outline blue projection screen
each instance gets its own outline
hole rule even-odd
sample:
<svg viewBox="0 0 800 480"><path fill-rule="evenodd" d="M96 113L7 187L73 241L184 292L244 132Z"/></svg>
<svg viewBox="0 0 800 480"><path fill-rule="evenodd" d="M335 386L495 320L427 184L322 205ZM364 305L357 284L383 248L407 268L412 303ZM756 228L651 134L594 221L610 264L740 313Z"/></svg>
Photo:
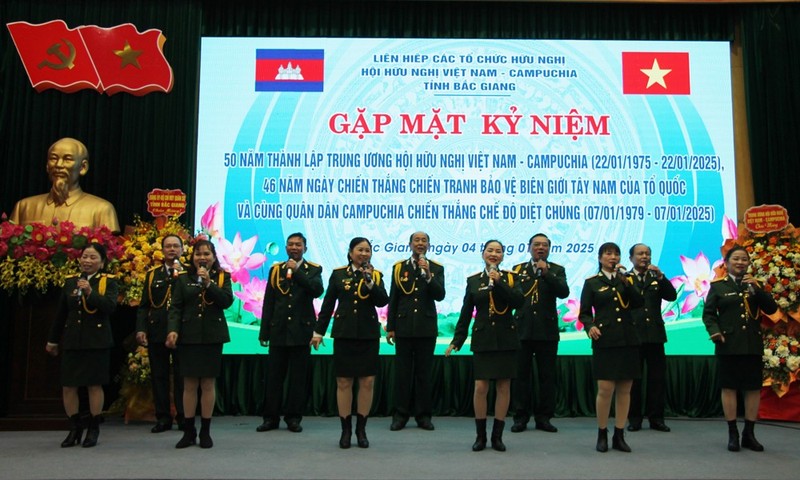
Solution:
<svg viewBox="0 0 800 480"><path fill-rule="evenodd" d="M552 239L550 260L566 267L571 295L559 303L562 354L590 354L590 343L576 317L583 280L597 272L597 247L608 240L620 244L626 265L628 247L640 241L652 246L653 260L679 288L678 301L663 304L671 354L708 354L712 351L700 319L713 263L718 259L726 217L737 219L734 165L729 45L723 42L659 42L426 39L265 38L203 38L202 47L195 220L215 241L222 264L233 272L236 302L227 313L233 341L225 347L225 353L267 353L258 343L261 302L270 264L286 259L283 246L287 235L300 230L309 238L306 259L324 266L324 282L333 269L344 264L349 240L357 235L372 239L374 265L388 276L394 261L409 257L408 235L421 229L431 234L430 258L446 266L447 296L439 305L439 354L449 342L462 301L466 277L482 269L481 243L495 237L506 244L505 269L528 258L527 239L542 231ZM382 342L382 354L394 349Z"/></svg>

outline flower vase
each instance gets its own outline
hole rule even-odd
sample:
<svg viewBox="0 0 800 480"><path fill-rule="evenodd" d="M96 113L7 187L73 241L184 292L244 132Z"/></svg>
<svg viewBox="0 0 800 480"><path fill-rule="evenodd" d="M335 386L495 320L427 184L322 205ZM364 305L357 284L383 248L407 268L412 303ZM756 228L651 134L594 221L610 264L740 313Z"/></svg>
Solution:
<svg viewBox="0 0 800 480"><path fill-rule="evenodd" d="M780 397L775 392L771 386L762 387L761 396L758 415L760 420L776 420L783 421L800 422L800 382L793 382L786 393Z"/></svg>
<svg viewBox="0 0 800 480"><path fill-rule="evenodd" d="M150 384L126 384L122 388L121 393L126 399L124 419L125 425L132 421L143 421L152 422L156 420L152 387Z"/></svg>

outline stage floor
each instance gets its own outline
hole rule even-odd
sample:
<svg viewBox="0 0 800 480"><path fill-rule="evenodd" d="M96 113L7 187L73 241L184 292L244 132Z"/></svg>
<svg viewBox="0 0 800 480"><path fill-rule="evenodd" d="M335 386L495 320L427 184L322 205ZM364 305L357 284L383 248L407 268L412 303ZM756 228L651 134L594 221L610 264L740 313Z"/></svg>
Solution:
<svg viewBox="0 0 800 480"><path fill-rule="evenodd" d="M672 432L663 433L647 429L625 435L634 453L627 454L612 450L603 454L595 451L596 429L595 418L557 418L552 421L560 431L554 434L533 430L512 434L507 427L503 437L508 450L504 454L490 449L477 453L470 451L474 436L474 419L462 417L434 417L435 431L424 431L415 427L413 418L404 431L390 432L390 417L369 418L367 431L370 442L369 449L352 448L344 451L338 447L340 426L338 418L304 418L302 433L292 433L284 428L264 433L254 431L261 421L259 417L214 417L212 424L213 449L203 450L196 446L177 451L174 447L182 432L175 430L159 434L150 433L151 423L123 424L121 419L111 417L102 426L98 445L92 449L58 447L66 432L52 431L0 432L0 479L161 479L165 478L188 479L439 479L762 479L789 478L800 470L800 423L759 422L755 433L767 451L758 453L746 450L736 453L726 451L727 427L723 419L667 419Z"/></svg>

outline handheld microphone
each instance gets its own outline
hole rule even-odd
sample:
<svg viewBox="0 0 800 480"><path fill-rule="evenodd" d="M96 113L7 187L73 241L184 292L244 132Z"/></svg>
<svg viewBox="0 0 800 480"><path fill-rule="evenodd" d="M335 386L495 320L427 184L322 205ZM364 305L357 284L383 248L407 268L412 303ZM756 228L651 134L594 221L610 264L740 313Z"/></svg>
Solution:
<svg viewBox="0 0 800 480"><path fill-rule="evenodd" d="M198 273L197 282L202 285L203 284L203 280L201 276ZM206 262L201 262L199 265L200 268L207 268L207 266Z"/></svg>
<svg viewBox="0 0 800 480"><path fill-rule="evenodd" d="M756 292L755 293L755 288L752 283L748 283L747 286L747 291L750 296L754 296Z"/></svg>
<svg viewBox="0 0 800 480"><path fill-rule="evenodd" d="M490 275L489 279L488 286L490 289L493 288L494 284L494 282ZM489 273L497 271L497 267L494 265L490 265L489 268Z"/></svg>
<svg viewBox="0 0 800 480"><path fill-rule="evenodd" d="M286 275L286 279L289 280L291 280L293 275L293 271L291 267L287 267Z"/></svg>
<svg viewBox="0 0 800 480"><path fill-rule="evenodd" d="M534 274L535 274L536 277L540 277L542 274L542 270L538 265L539 258L534 258L535 270Z"/></svg>
<svg viewBox="0 0 800 480"><path fill-rule="evenodd" d="M626 267L624 265L620 264L616 264L614 267L615 272L619 274L620 275L625 275L627 271Z"/></svg>
<svg viewBox="0 0 800 480"><path fill-rule="evenodd" d="M362 270L362 274L365 282L369 283L371 279L370 278L369 274L363 269L365 269L369 266L369 262L368 261L364 261L361 265Z"/></svg>
<svg viewBox="0 0 800 480"><path fill-rule="evenodd" d="M420 275L422 278L426 278L427 277L427 273L425 269L424 268L420 268ZM424 254L420 254L419 257L420 259L425 260L426 260L425 256Z"/></svg>
<svg viewBox="0 0 800 480"><path fill-rule="evenodd" d="M87 276L86 272L81 272L80 276L81 277L79 278L84 280L88 279L88 274ZM78 288L77 295L79 301L83 294L83 292L81 288Z"/></svg>
<svg viewBox="0 0 800 480"><path fill-rule="evenodd" d="M173 279L178 277L180 263L178 259L177 258L173 260L173 265L171 274Z"/></svg>

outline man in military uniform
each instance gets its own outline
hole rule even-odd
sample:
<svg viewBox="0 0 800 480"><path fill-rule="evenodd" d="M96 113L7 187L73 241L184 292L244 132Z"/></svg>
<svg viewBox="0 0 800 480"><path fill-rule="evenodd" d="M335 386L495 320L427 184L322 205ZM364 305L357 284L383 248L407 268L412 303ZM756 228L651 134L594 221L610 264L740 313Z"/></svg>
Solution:
<svg viewBox="0 0 800 480"><path fill-rule="evenodd" d="M651 249L647 245L639 243L632 246L629 252L633 268L632 276L635 287L641 292L644 299L644 306L632 310L632 316L637 328L641 342L640 359L642 366L647 365L647 388L644 415L648 417L651 429L668 433L670 429L664 422L666 367L666 359L664 345L667 340L664 322L661 312L661 300L673 301L678 297L674 287L657 266L651 264ZM640 379L635 379L632 386L628 431L637 431L641 429L643 416L642 407L642 383Z"/></svg>
<svg viewBox="0 0 800 480"><path fill-rule="evenodd" d="M435 429L431 421L432 405L430 379L434 350L438 333L437 312L435 302L445 298L445 279L443 266L424 257L429 249L429 235L424 232L415 232L410 237L409 246L412 252L411 258L396 262L393 267L387 318L387 343L396 345L395 372L395 390L396 408L390 430L395 431L404 428L412 412L412 391L414 394L415 417L419 427L426 430Z"/></svg>
<svg viewBox="0 0 800 480"><path fill-rule="evenodd" d="M141 301L137 312L136 339L139 344L148 348L151 370L151 376L157 424L151 429L151 433L160 433L171 429L173 421L171 412L170 389L170 373L172 364L173 392L178 427L182 429L183 415L183 382L178 370L178 360L174 350L166 347L168 312L173 286L179 274L183 273L183 267L179 261L183 251L183 243L181 238L176 235L166 235L162 240L163 265L153 268L146 273Z"/></svg>
<svg viewBox="0 0 800 480"><path fill-rule="evenodd" d="M324 290L321 277L323 267L303 259L303 255L307 250L306 239L302 233L293 233L287 238L286 251L289 260L272 266L264 296L259 339L263 347L269 347L269 361L266 379L266 391L262 424L256 428L259 433L279 428L279 415L283 398L284 384L288 372L289 379L286 408L284 418L288 429L293 432L302 432L300 423L307 401L307 372L310 355L310 342L316 321L313 300L321 295Z"/></svg>
<svg viewBox="0 0 800 480"><path fill-rule="evenodd" d="M529 241L529 249L531 260L517 265L513 268L525 294L525 301L522 307L517 309L515 314L522 347L518 351L518 375L513 384L513 393L514 423L510 431L517 433L525 430L530 419L532 391L531 384L532 356L537 365L539 389L539 398L534 413L535 425L536 429L554 433L557 429L550 421L555 412L555 384L556 362L559 341L558 318L556 307L556 298L565 298L570 294L564 267L548 261L551 242L547 236L538 232Z"/></svg>

